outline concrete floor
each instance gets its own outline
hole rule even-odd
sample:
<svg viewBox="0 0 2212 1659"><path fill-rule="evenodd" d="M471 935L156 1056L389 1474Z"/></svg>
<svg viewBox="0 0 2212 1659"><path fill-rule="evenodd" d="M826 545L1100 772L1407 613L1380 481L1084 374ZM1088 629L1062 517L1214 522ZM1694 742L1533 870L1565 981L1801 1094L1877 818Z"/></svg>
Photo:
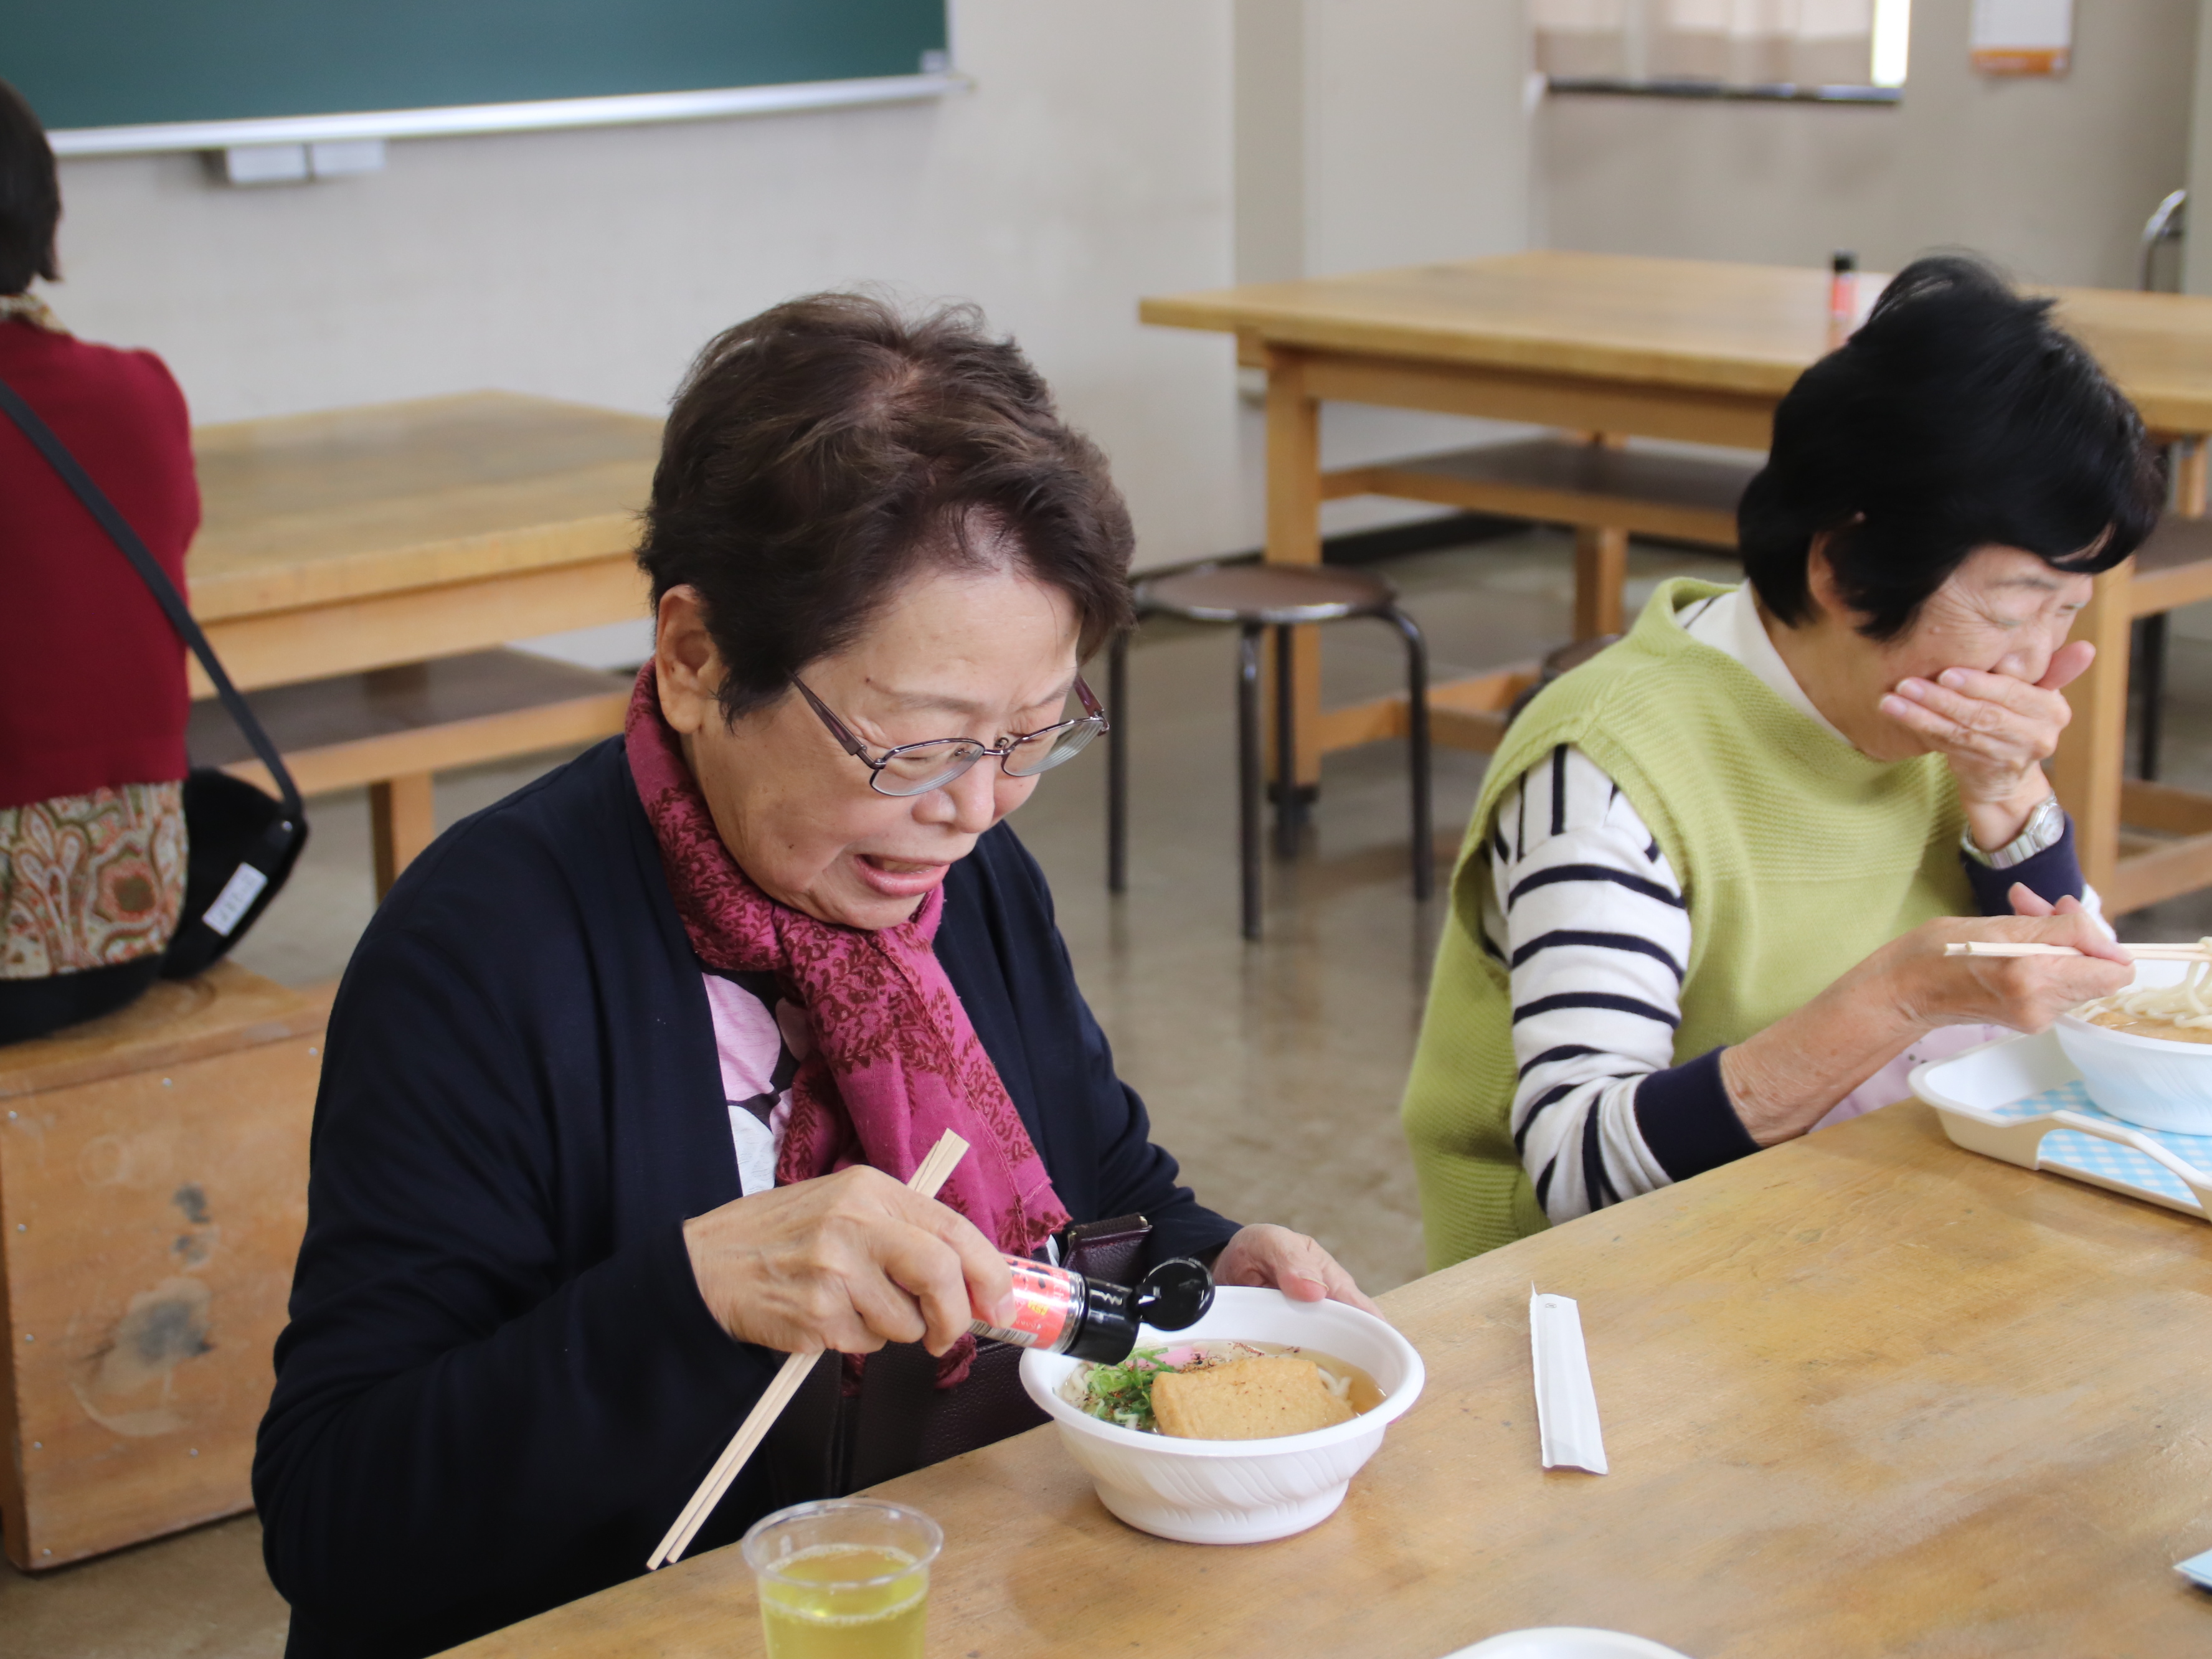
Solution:
<svg viewBox="0 0 2212 1659"><path fill-rule="evenodd" d="M1132 890L1117 903L1103 892L1103 763L1090 757L1048 779L1015 822L1051 877L1064 933L1091 1002L1115 1046L1120 1071L1148 1100L1158 1140L1175 1152L1202 1199L1239 1218L1275 1220L1320 1237L1372 1291L1394 1287L1421 1272L1418 1205L1395 1112L1416 1033L1443 902L1416 908L1408 889L1403 755L1385 744L1330 757L1321 800L1297 861L1269 864L1266 942L1249 947L1237 935L1232 636L1224 630L1154 623L1132 652L1132 705L1120 715L1133 758ZM287 1612L262 1575L258 1523L249 1516L32 1579L0 1564L0 1659L195 1659L280 1654ZM1429 635L1437 678L1529 658L1566 637L1571 585L1565 538L1534 532L1504 541L1397 559L1386 566ZM313 840L289 886L237 954L246 965L295 985L335 977L372 909L365 799L356 793L313 803ZM2212 644L2173 641L2166 777L2176 783L2212 788ZM1397 636L1374 623L1329 627L1325 695L1332 703L1393 689L1403 675ZM1480 784L1482 757L1441 750L1435 763L1439 842L1455 845ZM561 757L441 781L441 823L495 800ZM2131 917L2130 938L2192 938L2212 932L2212 892ZM1664 575L1735 576L1732 565L1641 547L1632 557L1632 607Z"/></svg>

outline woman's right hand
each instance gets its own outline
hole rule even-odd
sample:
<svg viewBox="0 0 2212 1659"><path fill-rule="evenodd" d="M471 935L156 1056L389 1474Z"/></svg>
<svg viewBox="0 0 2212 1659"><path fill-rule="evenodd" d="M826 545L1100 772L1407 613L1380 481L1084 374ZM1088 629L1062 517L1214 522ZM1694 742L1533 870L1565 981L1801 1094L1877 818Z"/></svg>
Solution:
<svg viewBox="0 0 2212 1659"><path fill-rule="evenodd" d="M1940 919L1914 929L1869 959L1869 965L1882 961L1903 1012L1922 1030L1946 1024L1986 1024L2031 1033L2045 1030L2064 1012L2083 1001L2124 989L2133 977L2131 958L2078 902L2063 902L2055 911L2008 917ZM2072 946L2080 956L2006 957L1944 956L1946 945L1972 940L2041 943Z"/></svg>
<svg viewBox="0 0 2212 1659"><path fill-rule="evenodd" d="M993 1244L964 1217L872 1168L858 1167L743 1198L684 1223L684 1236L701 1295L715 1319L736 1339L782 1352L872 1352L889 1342L923 1342L931 1353L942 1355L979 1316L1000 1322L1012 1287L1008 1267Z"/></svg>
<svg viewBox="0 0 2212 1659"><path fill-rule="evenodd" d="M1994 1024L2028 1032L2042 1031L2070 1006L2124 988L2133 976L2129 957L2077 903L2048 915L1932 920L1881 947L1804 1006L1721 1053L1720 1069L1726 1091L1746 1131L1759 1146L1770 1146L1803 1133L1832 1108L1933 1027L1953 1024ZM1974 939L2071 945L2082 955L2019 957L1946 957L1945 945Z"/></svg>

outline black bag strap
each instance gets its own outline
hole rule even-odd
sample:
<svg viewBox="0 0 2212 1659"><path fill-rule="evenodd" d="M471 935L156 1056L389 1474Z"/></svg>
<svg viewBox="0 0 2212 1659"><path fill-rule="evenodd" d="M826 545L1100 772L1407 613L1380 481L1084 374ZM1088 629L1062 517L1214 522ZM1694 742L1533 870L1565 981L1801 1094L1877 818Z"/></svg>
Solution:
<svg viewBox="0 0 2212 1659"><path fill-rule="evenodd" d="M54 433L12 386L0 379L0 408L41 453L145 582L178 635L198 658L224 706L278 786L285 812L295 823L304 820L302 799L275 744L230 678L177 588L125 520Z"/></svg>

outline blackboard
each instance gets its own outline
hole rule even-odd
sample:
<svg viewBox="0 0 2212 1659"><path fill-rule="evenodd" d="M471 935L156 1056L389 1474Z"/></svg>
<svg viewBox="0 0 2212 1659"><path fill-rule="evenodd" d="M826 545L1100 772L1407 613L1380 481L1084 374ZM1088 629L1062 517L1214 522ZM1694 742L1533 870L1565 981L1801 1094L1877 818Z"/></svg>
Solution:
<svg viewBox="0 0 2212 1659"><path fill-rule="evenodd" d="M17 0L0 32L0 75L22 93L50 130L125 127L481 106L908 76L941 64L947 41L945 0Z"/></svg>

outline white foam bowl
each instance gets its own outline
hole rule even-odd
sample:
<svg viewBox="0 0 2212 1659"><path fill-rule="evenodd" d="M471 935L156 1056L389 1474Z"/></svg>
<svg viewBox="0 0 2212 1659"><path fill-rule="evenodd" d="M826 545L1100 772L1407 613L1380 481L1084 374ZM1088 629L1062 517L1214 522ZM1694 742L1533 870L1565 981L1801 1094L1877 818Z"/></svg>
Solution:
<svg viewBox="0 0 2212 1659"><path fill-rule="evenodd" d="M1020 1376L1027 1393L1057 1423L1063 1445L1092 1478L1100 1499L1110 1512L1139 1530L1178 1541L1214 1544L1258 1542L1291 1535L1317 1525L1340 1505L1352 1478L1380 1445L1387 1425L1413 1405L1425 1382L1425 1367L1416 1349L1382 1320L1341 1303L1297 1303L1273 1290L1221 1286L1206 1318L1172 1336L1146 1331L1139 1346L1165 1346L1206 1340L1279 1343L1320 1351L1363 1368L1382 1392L1382 1404L1347 1422L1300 1435L1245 1441L1200 1441L1137 1431L1091 1417L1060 1395L1060 1386L1082 1362L1032 1350L1021 1361Z"/></svg>
<svg viewBox="0 0 2212 1659"><path fill-rule="evenodd" d="M2146 1127L2191 1135L2212 1136L2212 1044L2191 1043L2112 1030L2069 1013L2061 1015L2053 1028L2063 1052L2081 1073L2095 1103L2114 1116ZM2179 983L2189 964L2166 962L2138 963L2132 989Z"/></svg>

